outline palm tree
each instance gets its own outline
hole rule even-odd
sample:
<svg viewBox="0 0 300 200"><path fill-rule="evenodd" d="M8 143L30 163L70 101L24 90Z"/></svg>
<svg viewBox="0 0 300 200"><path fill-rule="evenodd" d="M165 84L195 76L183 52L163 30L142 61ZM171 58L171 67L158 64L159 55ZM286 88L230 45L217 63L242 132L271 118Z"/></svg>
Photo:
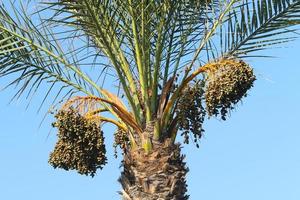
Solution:
<svg viewBox="0 0 300 200"><path fill-rule="evenodd" d="M29 14L25 5L20 2L10 6L2 3L0 7L0 77L10 76L13 80L6 86L17 85L16 99L23 94L32 99L42 86L48 86L42 105L54 90L55 94L52 105L56 108L54 125L58 130L58 140L54 150L50 154L49 162L52 166L69 170L76 170L81 174L94 176L95 172L106 164L104 137L101 127L105 123L110 123L116 126L114 147L121 147L123 158L123 171L119 180L123 188L121 192L123 199L131 200L146 199L152 200L163 199L188 199L185 177L188 171L177 136L183 136L183 142L188 144L191 139L197 145L204 131L202 125L206 117L219 117L224 120L239 101L246 95L256 78L251 67L244 61L248 57L262 57L257 52L295 39L295 27L300 21L300 0L270 0L186 1L78 0L62 0L43 2L37 11ZM112 78L117 87L109 91L105 89L109 81L106 77Z"/></svg>

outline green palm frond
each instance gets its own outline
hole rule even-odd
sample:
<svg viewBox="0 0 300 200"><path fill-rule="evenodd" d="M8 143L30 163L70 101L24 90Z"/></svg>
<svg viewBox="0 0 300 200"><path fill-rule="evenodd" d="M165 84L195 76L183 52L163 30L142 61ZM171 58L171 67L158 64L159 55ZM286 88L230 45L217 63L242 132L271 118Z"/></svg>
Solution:
<svg viewBox="0 0 300 200"><path fill-rule="evenodd" d="M134 73L131 66L132 62L132 58L127 59L133 54L126 48L128 41L126 41L126 35L127 27L122 27L129 24L122 22L124 18L122 10L121 2L111 3L107 1L85 0L79 1L70 1L66 0L53 3L49 5L57 11L57 16L62 15L64 17L57 20L68 25L77 27L75 31L82 30L89 36L92 42L91 44L96 46L98 50L108 58L112 64L122 85L122 87L137 119L140 118L139 100L137 96L138 93L135 84ZM67 17L63 14L67 13Z"/></svg>
<svg viewBox="0 0 300 200"><path fill-rule="evenodd" d="M158 95L160 91L158 85L164 86L169 78L175 74L180 67L181 61L186 56L193 52L194 47L201 39L207 24L213 22L208 19L207 15L212 15L212 4L207 4L203 1L189 2L191 1L134 1L128 0L124 1L118 0L89 0L75 1L66 0L48 4L58 13L51 20L64 23L84 31L90 38L92 42L110 61L114 67L125 94L130 104L137 116L141 113L141 104L144 109L141 118L145 117L147 121L153 120L158 107ZM214 9L215 13L219 9ZM64 17L56 18L60 15Z"/></svg>
<svg viewBox="0 0 300 200"><path fill-rule="evenodd" d="M20 10L14 7L10 7L13 14L9 14L6 7L2 4L0 7L0 77L11 75L13 80L5 86L17 85L19 89L14 97L18 97L27 91L27 96L32 98L37 91L48 82L48 90L43 101L49 96L52 89L56 88L59 92L55 94L55 99L59 97L72 95L78 92L90 95L98 94L101 90L97 84L88 77L79 67L73 52L65 53L59 42L52 31L47 24L40 23L36 25L22 6Z"/></svg>
<svg viewBox="0 0 300 200"><path fill-rule="evenodd" d="M222 28L221 41L222 50L224 56L228 56L245 57L252 56L251 53L269 48L271 46L276 45L290 41L294 39L295 35L291 34L292 30L291 27L300 24L300 0L258 0L250 1L246 0L242 6L237 9L230 12L230 16L227 22Z"/></svg>
<svg viewBox="0 0 300 200"><path fill-rule="evenodd" d="M210 42L211 38L215 35L215 33L220 26L221 26L224 19L237 2L236 0L232 0L222 6L224 6L224 7L218 15L216 19L214 19L212 23L209 23L209 30L207 30L201 38L198 48L194 50L194 55L185 70L185 72L181 82L178 87L174 92L174 93L167 104L163 114L162 121L162 126L166 126L168 124L177 102L179 100L179 96L184 89L188 84L191 81L200 73L195 73L197 70L190 75L189 74L194 64L199 57L200 53L202 53L204 48L206 44Z"/></svg>

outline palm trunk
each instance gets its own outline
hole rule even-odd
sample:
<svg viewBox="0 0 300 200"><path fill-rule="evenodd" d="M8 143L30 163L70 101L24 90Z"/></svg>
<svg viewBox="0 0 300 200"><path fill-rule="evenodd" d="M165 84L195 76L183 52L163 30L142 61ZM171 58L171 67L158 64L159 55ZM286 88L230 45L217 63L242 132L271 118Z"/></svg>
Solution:
<svg viewBox="0 0 300 200"><path fill-rule="evenodd" d="M180 145L168 142L153 144L153 150L147 155L142 148L134 151L128 152L124 155L124 162L123 160L124 169L119 180L123 188L122 195L124 200L188 200L187 190L187 186L185 178L188 170L184 161L185 156L181 155L180 150Z"/></svg>

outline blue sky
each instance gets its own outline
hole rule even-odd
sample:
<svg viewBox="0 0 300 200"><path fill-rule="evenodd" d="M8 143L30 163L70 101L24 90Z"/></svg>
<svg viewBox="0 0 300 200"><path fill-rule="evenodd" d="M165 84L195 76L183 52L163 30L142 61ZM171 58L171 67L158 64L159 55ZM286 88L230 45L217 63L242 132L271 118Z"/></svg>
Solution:
<svg viewBox="0 0 300 200"><path fill-rule="evenodd" d="M254 67L258 80L248 96L231 115L230 119L225 122L215 119L207 120L205 126L206 132L199 149L192 145L184 147L183 151L187 154L187 162L190 169L188 176L188 192L193 200L201 199L210 200L269 200L300 200L300 194L300 104L300 86L299 82L300 66L300 40L285 45L291 47L264 51L264 54L277 56L277 58L257 59L251 58L246 61ZM43 112L37 114L38 100L34 101L27 111L25 107L26 103L23 99L8 105L9 99L15 92L12 87L0 94L0 199L7 200L51 200L55 199L60 200L105 199L119 199L117 191L121 189L117 181L120 173L120 159L114 159L113 155L112 142L113 127L106 126L104 130L107 144L109 164L93 178L82 176L74 172L66 172L62 170L55 170L47 163L49 152L53 149L56 139L55 130L48 136L53 118L46 119L41 128L38 128L43 116ZM6 83L6 79L0 79L0 87Z"/></svg>

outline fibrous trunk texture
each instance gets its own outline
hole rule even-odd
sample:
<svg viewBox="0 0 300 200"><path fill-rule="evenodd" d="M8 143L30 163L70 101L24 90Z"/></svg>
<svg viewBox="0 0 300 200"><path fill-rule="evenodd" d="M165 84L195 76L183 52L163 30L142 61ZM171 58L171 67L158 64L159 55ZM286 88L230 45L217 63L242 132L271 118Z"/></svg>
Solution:
<svg viewBox="0 0 300 200"><path fill-rule="evenodd" d="M180 150L180 145L167 142L163 143L153 144L153 149L150 153L146 154L143 149L127 152L124 156L124 169L119 180L123 188L122 195L124 200L188 200L187 190L187 186L185 178L188 170L184 161L185 156L181 155Z"/></svg>

